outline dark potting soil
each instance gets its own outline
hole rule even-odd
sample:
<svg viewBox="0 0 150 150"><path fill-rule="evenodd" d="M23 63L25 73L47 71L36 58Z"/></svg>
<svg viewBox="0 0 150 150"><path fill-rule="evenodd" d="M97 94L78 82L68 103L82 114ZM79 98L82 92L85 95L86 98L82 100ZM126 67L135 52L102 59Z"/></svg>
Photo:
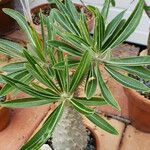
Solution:
<svg viewBox="0 0 150 150"><path fill-rule="evenodd" d="M33 22L35 25L40 25L40 21L39 12L42 11L40 12L46 16L49 16L51 9L56 8L55 4L52 5L48 4L44 4L46 5L41 5L41 8L40 6L34 9L32 9L34 10L30 12L32 12L32 16ZM85 8L84 6L80 5L75 5L78 12L80 12L85 13L87 20L90 20L92 17L92 13Z"/></svg>
<svg viewBox="0 0 150 150"><path fill-rule="evenodd" d="M92 132L88 129L87 130L87 135L88 137L87 138L88 142L86 148L83 150L96 150L96 141L94 136ZM54 150L52 142L52 138L51 138L45 143L47 144L52 148L50 149Z"/></svg>
<svg viewBox="0 0 150 150"><path fill-rule="evenodd" d="M147 81L137 76L138 75L129 74L129 76L139 81L144 84L150 88L150 81ZM150 100L150 92L145 92L147 93L140 92L141 96L142 95L146 98ZM150 69L149 66L148 69Z"/></svg>

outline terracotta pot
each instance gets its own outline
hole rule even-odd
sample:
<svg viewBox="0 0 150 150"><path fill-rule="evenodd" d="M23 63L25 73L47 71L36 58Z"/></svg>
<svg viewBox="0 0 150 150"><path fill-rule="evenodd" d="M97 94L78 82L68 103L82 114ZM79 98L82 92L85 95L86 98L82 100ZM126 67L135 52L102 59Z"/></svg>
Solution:
<svg viewBox="0 0 150 150"><path fill-rule="evenodd" d="M146 99L145 97L141 95L137 92L135 90L124 88L124 90L128 98L129 102L128 101L129 113L129 117L131 121L131 124L136 128L141 131L150 133L150 100Z"/></svg>
<svg viewBox="0 0 150 150"><path fill-rule="evenodd" d="M10 109L9 108L1 107L0 108L0 131L4 130L7 126L9 124L10 116ZM10 100L10 95L9 95L5 97L6 100ZM0 85L0 90L2 88Z"/></svg>
<svg viewBox="0 0 150 150"><path fill-rule="evenodd" d="M8 34L15 30L16 26L16 24L15 20L10 17L3 12L2 9L5 8L9 8L14 9L14 0L1 0L0 3L0 21L1 19L0 26L0 36L3 36Z"/></svg>
<svg viewBox="0 0 150 150"><path fill-rule="evenodd" d="M31 13L34 14L38 14L39 13L42 8L42 10L46 8L47 8L51 9L56 8L55 4L44 4L37 6L31 9ZM87 21L88 29L90 33L93 29L94 23L94 16L91 16ZM40 33L41 27L38 26L40 25L34 24L33 25L36 29L38 33ZM78 4L75 3L74 5L76 6L77 10L78 10L83 7L82 5Z"/></svg>

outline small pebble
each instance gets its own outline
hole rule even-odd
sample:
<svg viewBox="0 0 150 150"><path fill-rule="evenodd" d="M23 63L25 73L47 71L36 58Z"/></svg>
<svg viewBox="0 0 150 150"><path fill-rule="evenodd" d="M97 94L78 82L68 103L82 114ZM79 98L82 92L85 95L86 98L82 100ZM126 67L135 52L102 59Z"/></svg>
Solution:
<svg viewBox="0 0 150 150"><path fill-rule="evenodd" d="M52 150L48 144L44 144L40 149L41 150Z"/></svg>

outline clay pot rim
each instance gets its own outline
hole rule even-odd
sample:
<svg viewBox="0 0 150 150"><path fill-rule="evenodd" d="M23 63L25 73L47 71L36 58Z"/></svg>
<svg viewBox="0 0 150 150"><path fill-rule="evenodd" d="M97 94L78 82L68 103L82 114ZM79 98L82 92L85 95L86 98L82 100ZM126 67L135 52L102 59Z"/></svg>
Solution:
<svg viewBox="0 0 150 150"><path fill-rule="evenodd" d="M132 100L132 98L127 98L129 99L131 103L134 103L132 104L138 106L136 107L141 107L139 108L144 110L145 109L150 111L150 109L147 108L150 108L150 100L146 98L139 93L135 90L124 87L124 90L128 97L130 96L128 95L132 95L133 97L137 97L133 99L135 100Z"/></svg>
<svg viewBox="0 0 150 150"><path fill-rule="evenodd" d="M140 97L140 99L149 105L150 105L150 100L146 98L135 90L124 87L124 90L128 92L128 91L134 95L136 97ZM141 100L136 100L139 101Z"/></svg>
<svg viewBox="0 0 150 150"><path fill-rule="evenodd" d="M49 3L44 3L39 5L38 5L32 8L31 9L31 13L36 13L38 10L39 9L42 7L45 7L49 5L49 6L53 5ZM92 17L86 22L88 23L93 21L94 19L94 15L92 13ZM82 4L74 3L74 5L79 6L84 6ZM53 9L53 8L52 7L52 9Z"/></svg>

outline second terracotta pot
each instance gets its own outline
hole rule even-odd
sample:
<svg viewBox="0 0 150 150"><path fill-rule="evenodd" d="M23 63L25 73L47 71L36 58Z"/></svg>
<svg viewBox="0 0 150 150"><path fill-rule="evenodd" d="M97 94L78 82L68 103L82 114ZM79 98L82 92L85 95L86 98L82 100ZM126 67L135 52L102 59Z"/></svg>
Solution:
<svg viewBox="0 0 150 150"><path fill-rule="evenodd" d="M128 98L129 102L128 101L129 109L129 117L131 121L131 124L137 129L141 131L150 133L150 100L147 99L134 90L129 89L125 88L124 89L124 90Z"/></svg>
<svg viewBox="0 0 150 150"><path fill-rule="evenodd" d="M1 1L0 2L0 21L1 19L0 24L0 36L3 36L8 34L16 29L16 23L14 19L13 19L9 16L5 14L2 10L4 8L9 8L14 9L15 7L15 1L13 0L3 0Z"/></svg>

